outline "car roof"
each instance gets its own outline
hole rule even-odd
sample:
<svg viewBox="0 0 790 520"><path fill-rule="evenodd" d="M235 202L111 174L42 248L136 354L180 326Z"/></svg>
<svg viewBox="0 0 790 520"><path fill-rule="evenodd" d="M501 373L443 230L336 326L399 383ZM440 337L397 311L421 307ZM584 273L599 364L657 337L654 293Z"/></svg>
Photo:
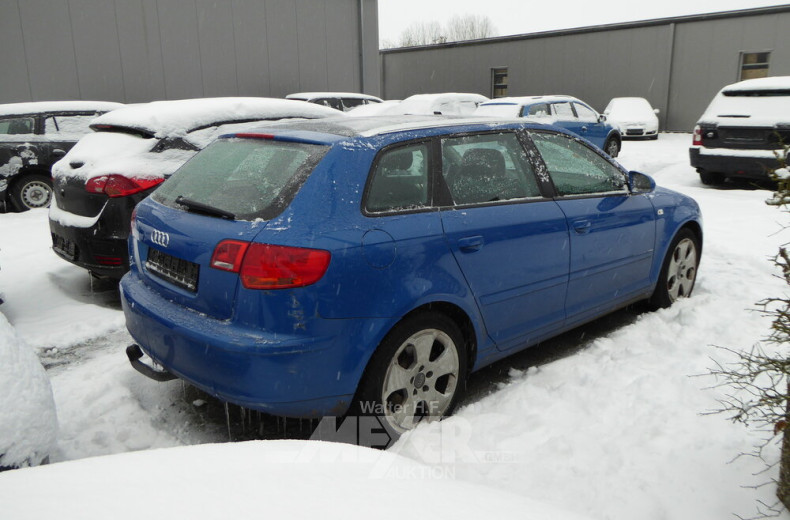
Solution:
<svg viewBox="0 0 790 520"><path fill-rule="evenodd" d="M531 96L511 97L497 98L481 104L481 106L504 105L527 105L535 103L545 103L563 101L576 101L584 103L584 102L574 97L566 95L542 95L538 96Z"/></svg>
<svg viewBox="0 0 790 520"><path fill-rule="evenodd" d="M0 104L0 116L21 115L30 115L42 113L75 112L106 112L124 107L121 103L101 101L80 101L47 101Z"/></svg>
<svg viewBox="0 0 790 520"><path fill-rule="evenodd" d="M790 76L778 76L774 77L758 78L741 81L727 86L721 90L725 92L759 90L785 90L790 89Z"/></svg>
<svg viewBox="0 0 790 520"><path fill-rule="evenodd" d="M531 123L522 119L508 119L474 116L386 115L354 118L349 117L333 118L309 121L292 121L274 122L268 125L238 134L227 134L222 137L244 136L259 133L264 134L302 136L310 134L315 142L322 141L328 143L351 137L373 137L379 135L398 133L409 133L417 130L444 129L448 131L475 131L514 128L546 128L559 129L536 123Z"/></svg>
<svg viewBox="0 0 790 520"><path fill-rule="evenodd" d="M286 99L295 99L306 100L320 98L342 98L365 99L381 102L382 100L375 96L360 93L342 92L301 92L297 93L293 93L286 96Z"/></svg>
<svg viewBox="0 0 790 520"><path fill-rule="evenodd" d="M338 117L339 112L334 109L302 101L259 97L227 97L223 98L203 98L166 101L157 101L127 107L102 115L93 122L94 126L115 126L137 130L160 137L183 135L191 131L219 124L269 119Z"/></svg>

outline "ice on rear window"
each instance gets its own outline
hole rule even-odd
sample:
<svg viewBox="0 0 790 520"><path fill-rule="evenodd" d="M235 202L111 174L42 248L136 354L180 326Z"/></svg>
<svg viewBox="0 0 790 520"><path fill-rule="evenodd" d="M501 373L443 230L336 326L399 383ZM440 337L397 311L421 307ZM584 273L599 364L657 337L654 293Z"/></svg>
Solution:
<svg viewBox="0 0 790 520"><path fill-rule="evenodd" d="M177 200L181 197L233 215L238 220L270 219L280 213L327 150L327 146L257 139L223 139L214 143L198 154L181 168L154 193L153 197L156 201L169 206L179 207Z"/></svg>

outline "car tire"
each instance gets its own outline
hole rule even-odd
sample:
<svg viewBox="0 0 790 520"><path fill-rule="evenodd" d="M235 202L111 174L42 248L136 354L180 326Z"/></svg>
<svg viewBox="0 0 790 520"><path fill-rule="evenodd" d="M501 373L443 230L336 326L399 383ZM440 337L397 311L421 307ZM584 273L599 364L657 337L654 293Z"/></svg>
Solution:
<svg viewBox="0 0 790 520"><path fill-rule="evenodd" d="M605 143L604 150L610 157L615 158L619 155L620 147L620 141L614 137L610 137Z"/></svg>
<svg viewBox="0 0 790 520"><path fill-rule="evenodd" d="M13 205L18 212L26 211L31 209L44 208L50 205L53 195L53 191L51 179L46 175L38 173L24 174L12 184L9 190L9 195Z"/></svg>
<svg viewBox="0 0 790 520"><path fill-rule="evenodd" d="M668 307L681 298L690 296L694 287L701 254L700 241L697 235L690 228L683 228L677 233L670 246L663 262L661 272L655 289L649 301L650 305L655 309Z"/></svg>
<svg viewBox="0 0 790 520"><path fill-rule="evenodd" d="M362 380L351 412L366 416L375 415L393 440L414 427L422 420L434 421L451 414L465 388L467 376L467 350L463 335L457 324L443 313L425 312L406 318L395 326L383 340L370 360Z"/></svg>
<svg viewBox="0 0 790 520"><path fill-rule="evenodd" d="M705 171L698 171L701 183L708 186L714 186L722 184L724 180L724 176L721 173Z"/></svg>

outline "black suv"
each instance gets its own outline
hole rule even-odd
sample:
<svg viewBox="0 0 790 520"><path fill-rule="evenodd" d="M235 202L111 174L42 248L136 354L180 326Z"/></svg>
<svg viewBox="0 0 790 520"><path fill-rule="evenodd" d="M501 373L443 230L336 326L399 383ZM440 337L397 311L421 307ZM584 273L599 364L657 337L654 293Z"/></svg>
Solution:
<svg viewBox="0 0 790 520"><path fill-rule="evenodd" d="M763 180L768 179L768 172L778 167L778 158L785 145L790 145L790 76L753 79L739 82L725 87L715 96L695 127L690 155L690 163L697 171L703 184L717 184L729 177Z"/></svg>
<svg viewBox="0 0 790 520"><path fill-rule="evenodd" d="M66 101L62 102L40 102L5 104L0 106L0 208L7 210L9 205L18 211L49 206L52 198L51 166L66 154L83 135L90 132L89 122L97 116L122 106L118 103L83 101Z"/></svg>

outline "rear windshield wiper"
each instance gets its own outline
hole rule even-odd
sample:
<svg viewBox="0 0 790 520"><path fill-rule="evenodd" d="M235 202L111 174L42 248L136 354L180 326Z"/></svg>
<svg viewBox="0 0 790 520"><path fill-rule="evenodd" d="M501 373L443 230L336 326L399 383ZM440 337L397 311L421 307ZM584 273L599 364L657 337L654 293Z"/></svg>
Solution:
<svg viewBox="0 0 790 520"><path fill-rule="evenodd" d="M175 200L175 203L186 207L190 212L208 215L209 216L215 216L231 220L235 220L236 218L235 214L197 201L192 200L182 196L178 196Z"/></svg>

